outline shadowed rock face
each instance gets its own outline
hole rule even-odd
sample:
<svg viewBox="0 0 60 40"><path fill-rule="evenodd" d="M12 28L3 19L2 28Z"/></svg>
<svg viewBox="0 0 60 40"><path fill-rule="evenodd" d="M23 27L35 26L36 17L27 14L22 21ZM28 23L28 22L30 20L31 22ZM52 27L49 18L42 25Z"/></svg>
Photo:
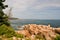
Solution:
<svg viewBox="0 0 60 40"><path fill-rule="evenodd" d="M41 25L31 24L27 24L29 25L24 25L24 29L20 31L17 31L17 33L25 35L27 37L31 37L33 35L40 35L40 36L45 38L47 40L53 40L56 36L56 32L54 31L59 31L60 33L60 29L58 30L55 28L50 27L50 25L46 26L48 25Z"/></svg>
<svg viewBox="0 0 60 40"><path fill-rule="evenodd" d="M55 32L59 34L60 34L60 28L54 28Z"/></svg>

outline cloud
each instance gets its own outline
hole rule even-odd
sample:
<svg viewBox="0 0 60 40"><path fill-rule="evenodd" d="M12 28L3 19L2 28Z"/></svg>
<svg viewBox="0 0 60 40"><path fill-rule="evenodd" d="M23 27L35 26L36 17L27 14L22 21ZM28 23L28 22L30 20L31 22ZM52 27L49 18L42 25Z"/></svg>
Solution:
<svg viewBox="0 0 60 40"><path fill-rule="evenodd" d="M9 6L10 7L14 7L12 8L17 9L21 11L25 11L26 10L30 7L30 8L38 10L48 6L59 6L60 8L60 0L7 0L6 2Z"/></svg>
<svg viewBox="0 0 60 40"><path fill-rule="evenodd" d="M60 8L60 0L8 0L4 3L9 5L9 7L13 7L12 13L14 14L15 17L21 17L21 18L43 18L44 19L44 18L47 18L48 19L48 18L54 18L56 16L56 14L59 15L57 14L59 12L60 13L59 11L60 9L59 8ZM55 9L56 8L58 11L55 10L53 10L53 8ZM55 16L53 15L55 13ZM49 16L49 15L52 15L52 16ZM46 17L47 14L48 16ZM57 16L58 18L59 16ZM55 7L55 8L54 7ZM59 8L58 8L59 7ZM58 8L58 9L57 8ZM51 10L50 9L51 9ZM58 9L59 9L59 10ZM45 16L44 15L45 15Z"/></svg>

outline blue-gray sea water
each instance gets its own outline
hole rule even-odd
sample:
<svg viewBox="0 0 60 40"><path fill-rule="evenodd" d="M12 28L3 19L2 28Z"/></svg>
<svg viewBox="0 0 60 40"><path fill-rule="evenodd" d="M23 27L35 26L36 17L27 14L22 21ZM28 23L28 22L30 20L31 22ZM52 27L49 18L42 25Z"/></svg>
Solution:
<svg viewBox="0 0 60 40"><path fill-rule="evenodd" d="M33 19L21 19L19 20L10 20L10 22L13 28L16 29L17 29L18 26L22 26L28 24L39 24L48 25L49 24L53 27L60 27L60 20L45 20Z"/></svg>

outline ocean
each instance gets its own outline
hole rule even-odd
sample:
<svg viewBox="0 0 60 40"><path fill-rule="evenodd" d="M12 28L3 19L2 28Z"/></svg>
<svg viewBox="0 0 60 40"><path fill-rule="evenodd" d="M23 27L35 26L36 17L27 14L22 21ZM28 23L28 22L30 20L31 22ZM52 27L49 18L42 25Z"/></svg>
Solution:
<svg viewBox="0 0 60 40"><path fill-rule="evenodd" d="M53 27L60 27L60 20L46 20L34 19L22 19L18 20L10 20L10 22L12 26L15 30L18 30L18 26L21 26L29 24L37 24L40 25L38 24L46 25L50 24L52 28Z"/></svg>

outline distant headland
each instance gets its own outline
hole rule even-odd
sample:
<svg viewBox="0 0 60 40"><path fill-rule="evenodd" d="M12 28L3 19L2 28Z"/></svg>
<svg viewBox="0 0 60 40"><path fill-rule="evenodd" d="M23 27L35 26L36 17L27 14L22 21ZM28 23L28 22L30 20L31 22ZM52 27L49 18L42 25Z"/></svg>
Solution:
<svg viewBox="0 0 60 40"><path fill-rule="evenodd" d="M16 20L20 18L16 18L12 17L7 19L12 20Z"/></svg>

